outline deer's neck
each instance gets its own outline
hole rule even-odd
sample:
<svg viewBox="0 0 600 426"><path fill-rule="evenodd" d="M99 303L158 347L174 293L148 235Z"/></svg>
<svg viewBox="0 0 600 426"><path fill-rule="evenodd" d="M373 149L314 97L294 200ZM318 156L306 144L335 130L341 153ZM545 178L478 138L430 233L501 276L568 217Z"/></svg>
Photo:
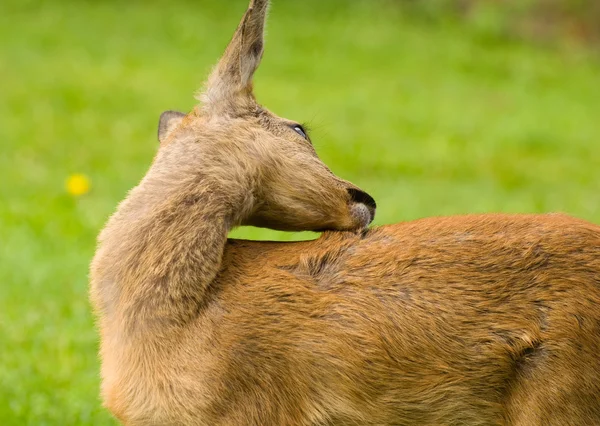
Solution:
<svg viewBox="0 0 600 426"><path fill-rule="evenodd" d="M251 190L238 179L230 179L209 174L188 176L183 182L171 183L163 179L148 177L137 187L121 205L101 235L98 251L92 267L92 299L105 316L112 316L125 326L135 330L140 326L159 329L184 324L197 314L203 303L207 288L219 272L229 230L239 223L249 202Z"/></svg>

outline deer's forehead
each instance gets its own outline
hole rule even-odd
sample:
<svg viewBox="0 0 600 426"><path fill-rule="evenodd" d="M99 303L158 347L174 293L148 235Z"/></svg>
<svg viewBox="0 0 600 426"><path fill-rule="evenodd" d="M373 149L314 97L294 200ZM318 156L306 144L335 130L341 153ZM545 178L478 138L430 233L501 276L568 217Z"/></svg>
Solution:
<svg viewBox="0 0 600 426"><path fill-rule="evenodd" d="M286 136L289 136L289 128L291 121L278 116L267 109L257 105L256 107L242 111L237 114L216 115L212 114L206 115L200 114L196 116L192 125L198 131L204 133L214 133L236 137L242 137L246 134L261 131L271 135L278 139L282 138L287 139Z"/></svg>
<svg viewBox="0 0 600 426"><path fill-rule="evenodd" d="M269 111L264 109L263 108L257 116L258 121L263 128L270 131L275 132L280 129L283 121L284 120Z"/></svg>
<svg viewBox="0 0 600 426"><path fill-rule="evenodd" d="M258 127L270 133L277 135L281 135L285 126L288 121L276 115L263 107L258 106L251 111L249 111L245 114L235 118L236 124L240 126L249 128L250 129L254 129Z"/></svg>

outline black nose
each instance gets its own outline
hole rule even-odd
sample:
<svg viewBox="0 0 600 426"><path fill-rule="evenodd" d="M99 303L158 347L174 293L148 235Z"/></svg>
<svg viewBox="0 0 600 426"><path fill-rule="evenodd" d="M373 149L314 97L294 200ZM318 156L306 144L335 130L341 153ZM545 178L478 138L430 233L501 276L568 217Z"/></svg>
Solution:
<svg viewBox="0 0 600 426"><path fill-rule="evenodd" d="M364 204L371 209L376 210L376 203L374 199L368 194L358 189L352 188L348 188L347 190L350 196L352 201L355 202Z"/></svg>

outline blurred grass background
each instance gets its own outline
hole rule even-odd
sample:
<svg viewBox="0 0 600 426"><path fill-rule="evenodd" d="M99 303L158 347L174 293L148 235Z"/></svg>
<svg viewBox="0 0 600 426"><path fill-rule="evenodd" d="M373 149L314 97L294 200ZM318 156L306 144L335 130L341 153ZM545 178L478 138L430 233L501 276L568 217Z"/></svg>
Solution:
<svg viewBox="0 0 600 426"><path fill-rule="evenodd" d="M523 31L536 9L511 8L510 2L407 1L379 0L275 0L269 24L266 55L255 82L259 100L280 115L309 123L317 151L334 172L368 190L378 201L377 225L426 216L472 212L566 212L600 223L600 65L592 34L562 29L572 16L590 19L591 11L573 12L558 24L542 19L554 29L546 33ZM246 7L246 0L58 1L3 0L0 16L0 179L0 282L0 425L107 425L113 423L98 401L97 337L87 299L87 270L99 229L116 205L144 174L157 148L156 131L158 116L165 109L191 110L193 94L223 50ZM65 179L75 172L90 176L92 191L77 199L65 191ZM299 239L312 236L242 228L233 235L251 238Z"/></svg>

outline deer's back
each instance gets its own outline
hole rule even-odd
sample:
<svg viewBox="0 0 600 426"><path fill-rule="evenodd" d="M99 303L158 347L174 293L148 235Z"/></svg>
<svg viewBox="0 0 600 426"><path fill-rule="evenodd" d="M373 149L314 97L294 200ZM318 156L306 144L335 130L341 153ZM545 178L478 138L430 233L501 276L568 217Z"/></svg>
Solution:
<svg viewBox="0 0 600 426"><path fill-rule="evenodd" d="M570 413L573 423L600 417L600 233L600 227L562 215L532 216L487 215L429 219L372 229L362 236L329 233L314 241L298 243L229 242L220 274L197 321L168 362L176 366L196 404L187 404L191 414L200 409L207 424L245 424L248 418L259 424L311 424L533 424L519 418L528 403L528 417L549 425L557 416L540 401L569 407L569 398L590 398L584 413Z"/></svg>

